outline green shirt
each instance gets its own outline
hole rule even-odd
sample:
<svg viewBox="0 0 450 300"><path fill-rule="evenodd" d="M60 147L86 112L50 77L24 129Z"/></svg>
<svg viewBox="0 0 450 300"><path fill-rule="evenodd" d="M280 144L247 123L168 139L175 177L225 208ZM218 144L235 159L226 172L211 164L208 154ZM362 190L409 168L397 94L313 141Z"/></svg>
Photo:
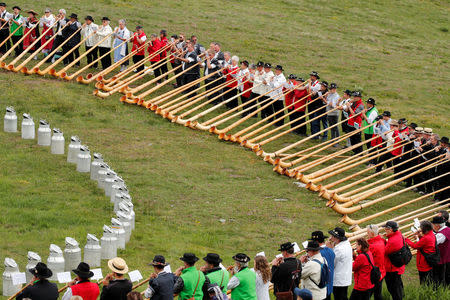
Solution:
<svg viewBox="0 0 450 300"><path fill-rule="evenodd" d="M378 115L378 111L376 107L375 106L373 107L365 113L365 114L367 118L369 117L371 113L376 112L377 116ZM373 126L371 126L367 128L362 131L366 134L373 134ZM363 118L362 127L369 125L369 123L364 119ZM375 122L374 121L373 119L371 124Z"/></svg>
<svg viewBox="0 0 450 300"><path fill-rule="evenodd" d="M239 285L231 291L231 299L236 300L257 300L256 291L256 273L252 271L248 268L244 268L235 275L239 280Z"/></svg>
<svg viewBox="0 0 450 300"><path fill-rule="evenodd" d="M10 29L11 34L13 32L19 27L22 27L14 33L13 36L22 36L23 34L23 29L22 24L17 25L15 22L11 22ZM13 20L18 21L22 19L23 18L20 14L16 17L13 16Z"/></svg>
<svg viewBox="0 0 450 300"><path fill-rule="evenodd" d="M181 276L180 276L183 280L184 285L183 289L180 293L178 299L180 300L184 300L192 298L195 290L194 298L197 300L201 300L203 297L203 293L202 288L204 284L205 280L205 276L204 276L203 272L199 271L193 266L183 270ZM197 285L197 290L196 288Z"/></svg>
<svg viewBox="0 0 450 300"><path fill-rule="evenodd" d="M223 292L227 292L227 287L229 280L229 273L221 268L220 269L206 274L206 275L209 279L211 284L216 283L221 287Z"/></svg>

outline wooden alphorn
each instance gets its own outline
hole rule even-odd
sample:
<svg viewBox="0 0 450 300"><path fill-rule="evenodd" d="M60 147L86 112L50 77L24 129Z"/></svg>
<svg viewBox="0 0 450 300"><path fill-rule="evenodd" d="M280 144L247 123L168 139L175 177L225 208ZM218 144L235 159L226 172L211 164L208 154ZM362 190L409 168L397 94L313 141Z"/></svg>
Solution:
<svg viewBox="0 0 450 300"><path fill-rule="evenodd" d="M28 287L32 285L31 281L30 283L27 284L17 292L13 295L6 300L12 300L14 299Z"/></svg>
<svg viewBox="0 0 450 300"><path fill-rule="evenodd" d="M132 287L132 290L134 290L143 285L146 283L148 283L150 281L151 277L150 277L146 279L137 284Z"/></svg>
<svg viewBox="0 0 450 300"><path fill-rule="evenodd" d="M36 24L26 33L18 40L16 44L12 45L12 46L4 55L0 57L1 66L2 68L6 68L6 64L2 61L8 57L11 52L16 48L21 45L22 41L35 29L35 27L39 25L39 22ZM17 29L21 28L21 26L20 26L15 30L14 30L10 37L15 33Z"/></svg>
<svg viewBox="0 0 450 300"><path fill-rule="evenodd" d="M4 45L13 35L13 34L21 28L21 26L18 27L12 32L10 34L4 41L0 43L0 47ZM12 51L10 48L7 52L0 57L0 62L2 62ZM19 42L18 42L19 44L21 43ZM4 65L3 63L2 65Z"/></svg>

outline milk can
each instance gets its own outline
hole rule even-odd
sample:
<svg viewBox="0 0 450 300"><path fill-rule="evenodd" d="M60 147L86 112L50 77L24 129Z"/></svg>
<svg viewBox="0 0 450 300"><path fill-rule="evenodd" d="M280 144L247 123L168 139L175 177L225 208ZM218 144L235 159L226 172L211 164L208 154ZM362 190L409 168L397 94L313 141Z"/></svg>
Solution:
<svg viewBox="0 0 450 300"><path fill-rule="evenodd" d="M21 289L22 285L13 285L12 276L12 274L20 272L17 263L11 258L5 258L4 263L5 269L3 273L3 296L11 296L18 292Z"/></svg>
<svg viewBox="0 0 450 300"><path fill-rule="evenodd" d="M104 224L103 229L103 235L101 239L101 258L104 259L111 259L117 257L118 240L114 230L110 227Z"/></svg>
<svg viewBox="0 0 450 300"><path fill-rule="evenodd" d="M81 250L77 241L74 239L70 237L66 237L65 240L64 258L65 260L65 271L70 271L77 268L77 267L81 261Z"/></svg>
<svg viewBox="0 0 450 300"><path fill-rule="evenodd" d="M76 164L77 163L78 155L80 151L81 143L80 139L76 136L72 136L70 140L70 143L68 147L67 162Z"/></svg>
<svg viewBox="0 0 450 300"><path fill-rule="evenodd" d="M118 193L120 194L116 194L114 205L114 212L117 212L119 209L119 204L123 201L125 200L131 202L131 196L129 194L123 193Z"/></svg>
<svg viewBox="0 0 450 300"><path fill-rule="evenodd" d="M4 131L7 132L17 132L17 116L15 111L13 107L8 107L7 106L6 111L4 118Z"/></svg>
<svg viewBox="0 0 450 300"><path fill-rule="evenodd" d="M60 155L64 154L65 148L65 140L63 134L63 133L60 129L56 128L54 128L53 131L53 135L51 141L51 153Z"/></svg>
<svg viewBox="0 0 450 300"><path fill-rule="evenodd" d="M129 192L125 184L124 183L122 187L118 182L117 184L113 184L113 186L111 188L111 203L114 203L115 201L116 194L121 193L129 194Z"/></svg>
<svg viewBox="0 0 450 300"><path fill-rule="evenodd" d="M125 243L128 243L130 239L131 233L131 217L125 212L120 210L116 212L116 214L123 227L125 231Z"/></svg>
<svg viewBox="0 0 450 300"><path fill-rule="evenodd" d="M99 244L99 240L95 235L87 233L87 242L84 248L84 262L88 263L91 268L98 267L100 267L101 263L101 248Z"/></svg>
<svg viewBox="0 0 450 300"><path fill-rule="evenodd" d="M90 171L90 178L93 180L97 180L98 176L98 171L100 167L100 164L103 163L103 158L101 154L99 153L94 153L93 156L94 159L91 164Z"/></svg>
<svg viewBox="0 0 450 300"><path fill-rule="evenodd" d="M106 177L105 180L105 196L110 197L111 195L112 184L113 185L124 181L123 180L123 179L117 176L118 175L114 172L109 172Z"/></svg>
<svg viewBox="0 0 450 300"><path fill-rule="evenodd" d="M35 124L32 118L29 114L24 113L23 116L23 118L21 126L21 133L22 139L34 139L35 137Z"/></svg>
<svg viewBox="0 0 450 300"><path fill-rule="evenodd" d="M126 241L126 234L124 229L123 224L119 219L115 218L111 218L111 227L116 235L118 242L117 247L118 245L118 249L125 249Z"/></svg>
<svg viewBox="0 0 450 300"><path fill-rule="evenodd" d="M28 264L26 265L26 269L25 271L27 282L30 282L33 277L33 275L28 271L31 269L35 267L38 262L41 262L41 258L37 253L30 251L29 250L27 256L28 260Z"/></svg>
<svg viewBox="0 0 450 300"><path fill-rule="evenodd" d="M135 227L135 217L134 206L132 202L125 199L125 200L119 203L119 210L122 210L122 205L126 207L128 209L130 217L131 217L131 229L133 230Z"/></svg>
<svg viewBox="0 0 450 300"><path fill-rule="evenodd" d="M49 123L45 120L40 120L39 124L38 133L38 145L43 146L50 146L51 144L51 131Z"/></svg>
<svg viewBox="0 0 450 300"><path fill-rule="evenodd" d="M98 187L104 189L105 183L104 181L108 172L111 170L107 164L105 163L101 163L99 167L98 176L97 181L98 179Z"/></svg>
<svg viewBox="0 0 450 300"><path fill-rule="evenodd" d="M77 171L79 172L88 173L90 172L91 158L90 152L88 147L83 145L84 146L81 146L79 151L77 163Z"/></svg>
<svg viewBox="0 0 450 300"><path fill-rule="evenodd" d="M48 258L47 261L47 265L49 269L53 272L53 275L48 279L55 282L57 279L57 273L59 273L64 272L65 268L65 263L63 255L63 253L60 247L54 244L51 244L49 250L50 248L50 253Z"/></svg>

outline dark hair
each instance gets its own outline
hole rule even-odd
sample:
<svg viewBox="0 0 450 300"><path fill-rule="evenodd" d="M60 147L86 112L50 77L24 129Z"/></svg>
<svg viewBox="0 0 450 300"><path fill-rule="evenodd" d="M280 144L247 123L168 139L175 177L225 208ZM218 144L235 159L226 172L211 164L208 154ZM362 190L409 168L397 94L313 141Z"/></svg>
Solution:
<svg viewBox="0 0 450 300"><path fill-rule="evenodd" d="M446 221L450 220L449 219L449 212L445 210L442 210L438 212L438 213L442 214L441 215L445 220Z"/></svg>
<svg viewBox="0 0 450 300"><path fill-rule="evenodd" d="M423 234L425 234L431 231L432 231L432 225L430 221L425 220L420 223L420 228Z"/></svg>
<svg viewBox="0 0 450 300"><path fill-rule="evenodd" d="M127 300L143 300L143 298L140 292L134 291L132 291L127 294Z"/></svg>
<svg viewBox="0 0 450 300"><path fill-rule="evenodd" d="M167 35L167 31L163 29L160 31L160 34L164 36L165 38Z"/></svg>
<svg viewBox="0 0 450 300"><path fill-rule="evenodd" d="M365 238L360 238L356 240L357 244L361 246L361 251L363 252L367 252L369 249L369 244Z"/></svg>
<svg viewBox="0 0 450 300"><path fill-rule="evenodd" d="M289 254L294 254L294 248L293 247L287 250L285 251Z"/></svg>

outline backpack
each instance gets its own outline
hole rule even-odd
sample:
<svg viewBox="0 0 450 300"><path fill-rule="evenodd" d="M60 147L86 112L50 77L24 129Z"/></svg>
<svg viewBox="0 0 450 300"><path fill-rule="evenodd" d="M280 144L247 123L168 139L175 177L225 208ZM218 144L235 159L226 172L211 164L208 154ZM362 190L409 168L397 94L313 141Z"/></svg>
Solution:
<svg viewBox="0 0 450 300"><path fill-rule="evenodd" d="M381 276L381 272L379 268L372 263L368 254L367 253L363 253L366 257L368 261L372 267L370 275L370 279L371 283L375 285L376 284L380 282Z"/></svg>
<svg viewBox="0 0 450 300"><path fill-rule="evenodd" d="M311 260L314 261L318 263L321 266L320 279L319 283L316 283L310 276L309 278L311 281L321 289L326 287L328 283L328 279L330 271L327 264L326 263L322 263L318 260L316 259Z"/></svg>
<svg viewBox="0 0 450 300"><path fill-rule="evenodd" d="M399 251L388 254L388 257L392 264L396 267L401 267L406 265L410 262L412 258L412 254L409 248L406 244L404 239L402 236L403 240L403 246Z"/></svg>
<svg viewBox="0 0 450 300"><path fill-rule="evenodd" d="M437 241L436 239L435 246L435 252L431 253L426 253L422 250L424 249L420 249L421 254L423 255L428 265L433 268L439 264L441 258L440 255L440 251L437 245Z"/></svg>

